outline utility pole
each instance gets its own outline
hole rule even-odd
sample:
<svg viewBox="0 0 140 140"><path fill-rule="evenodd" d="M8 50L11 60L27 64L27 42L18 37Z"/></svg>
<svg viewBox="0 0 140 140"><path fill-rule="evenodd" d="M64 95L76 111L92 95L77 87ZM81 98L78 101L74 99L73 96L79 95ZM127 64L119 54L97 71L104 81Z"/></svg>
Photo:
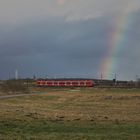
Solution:
<svg viewBox="0 0 140 140"><path fill-rule="evenodd" d="M117 77L117 76L115 73L113 81L114 85L118 84L116 83Z"/></svg>
<svg viewBox="0 0 140 140"><path fill-rule="evenodd" d="M116 82L117 79L117 76L115 72L115 78L114 76Z"/></svg>
<svg viewBox="0 0 140 140"><path fill-rule="evenodd" d="M140 76L136 75L136 79L135 86L138 87L139 83L138 85L139 81L139 77Z"/></svg>
<svg viewBox="0 0 140 140"><path fill-rule="evenodd" d="M138 81L139 77L140 76L136 75L136 81Z"/></svg>
<svg viewBox="0 0 140 140"><path fill-rule="evenodd" d="M101 72L101 82L103 79L103 74Z"/></svg>

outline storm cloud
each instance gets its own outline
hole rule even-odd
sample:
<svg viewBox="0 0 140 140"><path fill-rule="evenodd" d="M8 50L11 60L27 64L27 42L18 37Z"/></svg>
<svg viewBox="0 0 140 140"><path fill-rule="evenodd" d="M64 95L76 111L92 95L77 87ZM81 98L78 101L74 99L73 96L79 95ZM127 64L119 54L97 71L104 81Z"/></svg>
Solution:
<svg viewBox="0 0 140 140"><path fill-rule="evenodd" d="M39 1L35 0L21 1L14 0L11 2L8 0L1 0L0 3L1 6L0 11L0 50L0 79L13 78L15 69L18 69L20 77L30 77L34 75L38 77L77 77L98 78L100 75L100 66L108 51L108 47L110 38L110 31L113 26L112 22L120 12L120 8L122 10L128 5L128 0L117 0L119 1L111 0L99 1L86 0L88 1L80 0L71 1L65 0L58 1L52 0L45 1L43 0ZM118 79L129 80L134 79L136 74L140 74L140 65L139 60L140 46L139 48L140 40L140 20L139 15L140 13L138 5L140 2L136 0L130 1L133 5L126 11L131 13L132 21L130 26L126 30L126 38L124 42L124 46L122 50L113 56L117 58L118 62L116 72L118 76Z"/></svg>

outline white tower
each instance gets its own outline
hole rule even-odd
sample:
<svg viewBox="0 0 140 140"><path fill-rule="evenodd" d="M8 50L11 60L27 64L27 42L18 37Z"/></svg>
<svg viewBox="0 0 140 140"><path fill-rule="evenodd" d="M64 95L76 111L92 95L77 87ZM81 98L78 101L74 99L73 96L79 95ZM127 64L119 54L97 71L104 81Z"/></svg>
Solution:
<svg viewBox="0 0 140 140"><path fill-rule="evenodd" d="M15 79L18 80L18 70L16 68L15 73Z"/></svg>

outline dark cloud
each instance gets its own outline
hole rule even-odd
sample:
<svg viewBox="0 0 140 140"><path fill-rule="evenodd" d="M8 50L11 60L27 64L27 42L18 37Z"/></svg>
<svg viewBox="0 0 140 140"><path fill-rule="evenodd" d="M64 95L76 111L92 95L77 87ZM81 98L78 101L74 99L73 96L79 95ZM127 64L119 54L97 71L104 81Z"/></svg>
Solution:
<svg viewBox="0 0 140 140"><path fill-rule="evenodd" d="M27 77L31 76L35 74L39 77L44 77L47 75L51 77L90 77L94 78L98 77L100 65L108 51L108 45L110 38L110 31L112 27L112 17L103 17L99 18L85 21L74 22L70 23L65 22L65 19L61 18L56 19L52 19L48 21L36 22L31 23L18 27L13 30L0 32L0 63L1 67L0 72L0 78L7 78L14 75L14 70L18 69L21 77ZM120 75L119 79L133 79L135 74L139 74L140 67L139 62L140 56L139 58L140 47L139 49L140 40L139 36L140 32L139 27L140 23L139 14L134 13L133 17L133 21L130 27L126 31L127 37L124 43L124 48L113 57L117 57L118 61L118 74ZM133 74L131 70L131 69L133 69Z"/></svg>

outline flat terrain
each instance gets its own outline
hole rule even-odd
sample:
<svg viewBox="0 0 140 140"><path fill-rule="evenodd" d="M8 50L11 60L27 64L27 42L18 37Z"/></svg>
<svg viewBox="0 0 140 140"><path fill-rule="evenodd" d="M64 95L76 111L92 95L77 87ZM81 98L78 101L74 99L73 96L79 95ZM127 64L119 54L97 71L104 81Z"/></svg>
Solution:
<svg viewBox="0 0 140 140"><path fill-rule="evenodd" d="M79 89L61 89L34 89L35 94L9 98L0 99L0 140L4 139L17 139L22 140L27 139L62 140L104 140L102 139L110 140L114 139L121 140L140 140L140 90L136 89L85 89L87 88Z"/></svg>

